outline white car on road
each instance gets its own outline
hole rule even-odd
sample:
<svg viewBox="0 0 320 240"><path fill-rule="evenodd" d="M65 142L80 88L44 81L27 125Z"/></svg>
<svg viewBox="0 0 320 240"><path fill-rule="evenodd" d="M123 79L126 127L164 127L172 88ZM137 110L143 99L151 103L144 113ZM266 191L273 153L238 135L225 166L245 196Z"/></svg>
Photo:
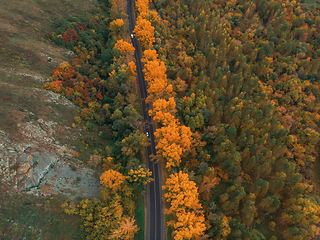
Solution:
<svg viewBox="0 0 320 240"><path fill-rule="evenodd" d="M131 38L133 39L133 34L131 34Z"/></svg>

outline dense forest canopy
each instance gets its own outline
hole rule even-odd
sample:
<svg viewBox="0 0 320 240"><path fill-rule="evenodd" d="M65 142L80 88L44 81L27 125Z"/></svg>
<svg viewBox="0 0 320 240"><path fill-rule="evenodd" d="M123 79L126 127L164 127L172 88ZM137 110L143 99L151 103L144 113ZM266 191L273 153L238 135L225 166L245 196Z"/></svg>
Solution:
<svg viewBox="0 0 320 240"><path fill-rule="evenodd" d="M320 211L320 199L318 195L319 120L320 40L320 8L311 8L299 1L262 0L246 1L241 0L223 1L216 0L172 1L155 1L153 3L161 18L160 26L155 26L155 48L166 65L168 78L174 89L177 113L181 123L189 127L193 133L193 145L190 153L183 157L179 169L184 169L197 184L208 224L207 238L214 239L311 239L316 235Z"/></svg>

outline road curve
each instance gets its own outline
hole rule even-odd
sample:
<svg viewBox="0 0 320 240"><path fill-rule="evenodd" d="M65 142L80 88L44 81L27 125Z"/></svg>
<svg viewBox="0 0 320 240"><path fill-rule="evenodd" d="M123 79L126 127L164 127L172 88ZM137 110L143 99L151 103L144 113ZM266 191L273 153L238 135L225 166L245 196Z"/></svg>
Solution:
<svg viewBox="0 0 320 240"><path fill-rule="evenodd" d="M146 150L147 166L152 173L152 178L155 180L148 184L147 183L146 200L146 223L145 240L165 240L166 236L164 223L163 204L162 198L161 177L161 167L160 162L155 162L150 159L150 155L156 156L155 141L154 132L155 128L152 117L148 115L148 111L150 106L145 100L147 96L147 83L145 82L144 75L142 70L143 66L141 62L142 54L140 45L138 40L134 37L131 39L132 43L135 48L135 56L137 68L137 78L140 98L142 99L142 108L144 124L144 131L149 133L150 143ZM133 0L128 0L128 5L127 12L129 20L130 35L133 31L135 26L135 16L133 8Z"/></svg>

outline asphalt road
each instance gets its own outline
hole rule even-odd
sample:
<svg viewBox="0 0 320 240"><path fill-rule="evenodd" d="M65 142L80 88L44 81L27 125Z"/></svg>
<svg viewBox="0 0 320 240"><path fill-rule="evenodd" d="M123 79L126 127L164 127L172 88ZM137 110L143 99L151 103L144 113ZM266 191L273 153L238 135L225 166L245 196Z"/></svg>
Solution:
<svg viewBox="0 0 320 240"><path fill-rule="evenodd" d="M148 115L148 111L150 108L150 104L146 103L145 100L147 96L147 83L145 82L144 75L142 70L143 66L141 62L142 54L140 45L138 40L134 37L131 39L132 43L135 48L135 56L137 68L137 78L139 89L139 94L142 101L142 107L144 123L144 131L149 133L150 145L146 148L147 160L147 167L152 171L152 175L153 181L147 185L146 198L146 225L145 240L165 240L166 238L164 223L163 204L162 198L161 179L161 167L160 162L156 162L152 161L150 157L151 155L156 156L155 141L154 133L155 127L151 116ZM129 19L130 27L130 33L132 33L134 29L135 23L135 17L133 7L133 0L128 0L128 7L127 12Z"/></svg>

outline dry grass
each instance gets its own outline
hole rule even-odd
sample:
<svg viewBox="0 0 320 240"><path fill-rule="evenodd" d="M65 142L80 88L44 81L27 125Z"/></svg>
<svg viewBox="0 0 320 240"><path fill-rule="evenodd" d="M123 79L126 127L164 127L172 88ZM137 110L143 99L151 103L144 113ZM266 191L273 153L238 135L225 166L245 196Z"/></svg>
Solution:
<svg viewBox="0 0 320 240"><path fill-rule="evenodd" d="M79 0L75 1L67 0L56 0L52 1L42 0L16 0L8 1L0 0L0 130L4 130L12 137L19 137L17 134L17 124L22 121L32 120L30 113L35 114L34 118L42 118L46 120L56 121L70 127L77 109L52 103L48 103L44 101L47 97L45 91L34 91L33 88L41 88L43 84L50 76L53 69L58 66L61 62L71 60L67 50L58 46L46 39L46 35L54 29L54 23L61 18L67 18L70 16L77 16L86 14L96 6L94 1Z"/></svg>
<svg viewBox="0 0 320 240"><path fill-rule="evenodd" d="M18 193L9 186L5 184L1 184L0 189L0 239L6 239L10 240L19 239L53 239L51 240L60 239L80 239L83 237L83 233L80 228L81 219L77 216L69 216L61 212L60 206L63 202L63 196L53 198L49 197L38 197L25 193Z"/></svg>
<svg viewBox="0 0 320 240"><path fill-rule="evenodd" d="M12 71L26 73L33 75L42 75L46 78L49 77L51 71L62 61L68 59L68 56L65 54L66 50L58 47L52 43L45 39L46 34L53 29L51 26L59 18L83 14L88 11L94 6L92 2L83 0L73 1L53 0L55 1L35 0L27 0L23 1L19 0L8 1L0 0L0 62L2 66L0 66L1 71ZM50 63L49 57L53 58Z"/></svg>
<svg viewBox="0 0 320 240"><path fill-rule="evenodd" d="M90 11L94 7L94 3L91 1L80 0L76 1L66 0L56 0L52 1L40 0L16 0L8 1L0 0L0 110L0 128L8 133L12 136L16 134L17 124L21 121L26 121L31 112L35 114L35 118L41 118L65 123L67 126L71 126L76 109L75 108L70 111L70 107L45 102L46 94L44 91L35 91L31 88L41 88L43 84L50 76L53 69L61 62L71 60L67 50L57 46L46 39L46 34L53 29L53 24L57 19L80 15Z"/></svg>

